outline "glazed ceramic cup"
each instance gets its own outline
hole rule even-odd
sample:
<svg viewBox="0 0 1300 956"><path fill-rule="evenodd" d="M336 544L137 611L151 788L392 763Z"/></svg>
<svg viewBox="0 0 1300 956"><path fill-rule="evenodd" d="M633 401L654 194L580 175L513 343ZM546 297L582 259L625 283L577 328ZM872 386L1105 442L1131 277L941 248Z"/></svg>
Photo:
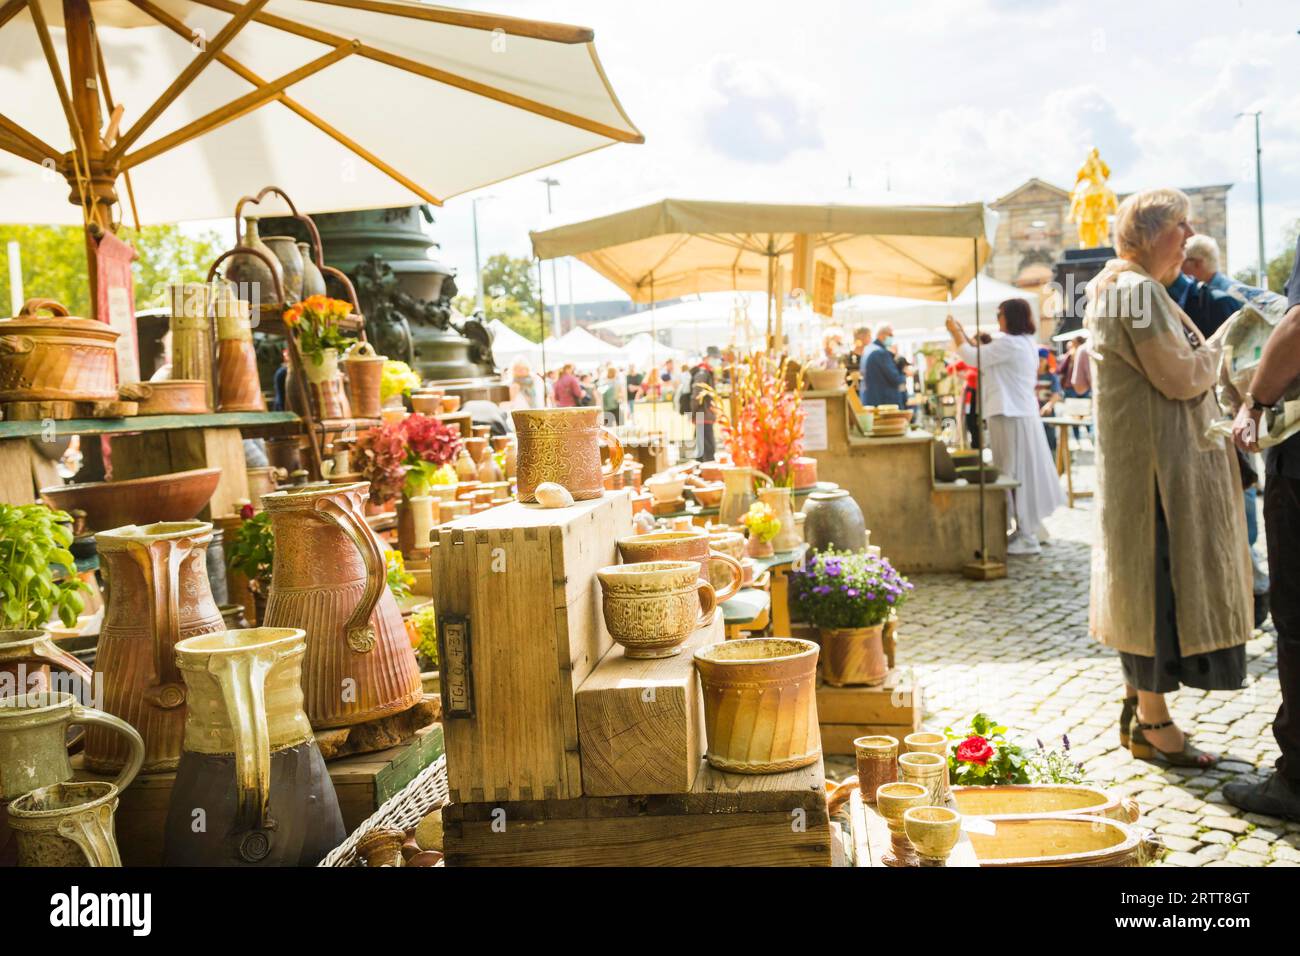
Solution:
<svg viewBox="0 0 1300 956"><path fill-rule="evenodd" d="M618 540L619 554L625 562L668 561L694 561L700 566L700 579L711 580L711 565L722 564L730 577L729 584L716 593L716 601L721 604L734 595L743 584L744 572L739 562L729 555L711 550L709 535L702 530L658 532L628 536Z"/></svg>
<svg viewBox="0 0 1300 956"><path fill-rule="evenodd" d="M943 781L947 763L945 758L937 754L922 752L912 752L901 755L898 760L900 781L917 784L926 788L929 795L927 805L939 805L944 802L946 795Z"/></svg>
<svg viewBox="0 0 1300 956"><path fill-rule="evenodd" d="M37 789L14 800L8 807L8 822L16 834L19 866L28 867L120 867L121 863L114 835L114 815L118 802L118 788L110 783L99 781L69 781Z"/></svg>
<svg viewBox="0 0 1300 956"><path fill-rule="evenodd" d="M960 834L961 818L958 813L945 807L931 806L911 807L902 814L905 834L920 860L921 866L945 866L947 858L956 844Z"/></svg>
<svg viewBox="0 0 1300 956"><path fill-rule="evenodd" d="M517 476L518 500L524 503L534 503L536 486L552 480L568 489L576 501L598 499L604 494L604 476L620 470L623 458L623 448L614 432L600 423L600 408L586 407L516 410L512 412L518 443ZM602 467L600 448L602 441L610 446L610 462Z"/></svg>
<svg viewBox="0 0 1300 956"><path fill-rule="evenodd" d="M949 790L949 769L947 764L948 750L948 740L943 734L931 732L921 731L906 736L903 741L903 753L930 753L939 755L944 759L943 778L943 790L941 803L946 802Z"/></svg>
<svg viewBox="0 0 1300 956"><path fill-rule="evenodd" d="M885 820L891 835L891 849L883 857L882 862L888 866L917 866L917 858L905 834L903 816L908 809L930 805L927 787L907 782L896 782L882 785L876 792L876 807L881 816Z"/></svg>
<svg viewBox="0 0 1300 956"><path fill-rule="evenodd" d="M896 738L886 735L869 735L857 738L853 741L860 789L865 802L875 804L877 790L883 785L897 780L897 761L899 742Z"/></svg>
<svg viewBox="0 0 1300 956"><path fill-rule="evenodd" d="M604 621L613 639L623 647L628 658L660 658L679 654L680 646L693 631L712 622L716 607L715 592L709 583L700 579L700 565L693 561L654 561L611 566L598 570L597 575L602 585Z"/></svg>

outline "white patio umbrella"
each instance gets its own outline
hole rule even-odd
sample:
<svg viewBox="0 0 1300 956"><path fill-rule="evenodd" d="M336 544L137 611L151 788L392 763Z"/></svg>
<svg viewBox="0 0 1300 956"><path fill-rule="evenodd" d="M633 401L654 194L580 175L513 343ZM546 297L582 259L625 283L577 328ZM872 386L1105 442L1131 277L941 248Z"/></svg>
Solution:
<svg viewBox="0 0 1300 956"><path fill-rule="evenodd" d="M432 202L617 142L641 142L640 134L620 106L599 62L589 29L394 0L0 0L0 218L7 222L74 223L110 232L123 219L152 223L229 216L238 197L270 182L285 186L305 213ZM93 283L95 244L88 243Z"/></svg>

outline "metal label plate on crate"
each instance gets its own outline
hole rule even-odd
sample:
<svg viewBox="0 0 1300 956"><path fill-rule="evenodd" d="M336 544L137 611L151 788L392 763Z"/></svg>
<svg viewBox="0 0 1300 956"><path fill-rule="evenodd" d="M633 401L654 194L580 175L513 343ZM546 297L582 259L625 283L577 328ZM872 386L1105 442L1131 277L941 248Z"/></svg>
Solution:
<svg viewBox="0 0 1300 956"><path fill-rule="evenodd" d="M472 718L474 714L470 648L470 628L468 616L448 613L442 616L438 632L438 642L441 700L444 718Z"/></svg>

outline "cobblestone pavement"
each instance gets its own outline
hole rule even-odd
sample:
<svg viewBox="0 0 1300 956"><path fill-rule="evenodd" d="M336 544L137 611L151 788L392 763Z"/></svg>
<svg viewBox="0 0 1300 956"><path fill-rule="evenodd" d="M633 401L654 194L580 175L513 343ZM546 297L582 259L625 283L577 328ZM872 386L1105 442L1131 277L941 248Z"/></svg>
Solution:
<svg viewBox="0 0 1300 956"><path fill-rule="evenodd" d="M1086 498L1073 509L1061 509L1047 522L1051 537L1040 556L1009 558L1009 577L1001 581L974 583L953 575L916 575L913 598L903 612L899 630L898 663L912 668L925 693L925 728L940 730L981 710L1010 727L1009 736L1023 745L1035 747L1035 738L1056 746L1068 734L1072 756L1086 767L1090 781L1135 799L1141 808L1140 824L1158 832L1169 849L1162 866L1300 866L1300 824L1236 810L1223 799L1221 788L1229 780L1257 780L1268 774L1278 753L1270 728L1279 702L1274 633L1270 622L1247 644L1250 686L1235 692L1183 689L1170 697L1172 715L1203 749L1223 755L1219 763L1209 770L1191 770L1136 760L1118 745L1117 724L1123 688L1118 656L1088 636L1089 568L1093 516ZM852 758L828 758L828 773L838 779L853 772ZM1089 487L1090 467L1075 470L1082 486Z"/></svg>

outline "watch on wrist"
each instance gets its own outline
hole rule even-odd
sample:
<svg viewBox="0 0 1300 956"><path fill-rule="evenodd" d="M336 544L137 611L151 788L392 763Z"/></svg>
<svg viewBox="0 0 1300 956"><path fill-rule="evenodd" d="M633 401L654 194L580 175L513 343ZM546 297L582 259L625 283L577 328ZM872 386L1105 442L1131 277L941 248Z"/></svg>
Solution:
<svg viewBox="0 0 1300 956"><path fill-rule="evenodd" d="M1274 405L1264 403L1255 398L1251 393L1247 392L1245 396L1246 404L1251 410L1260 412L1271 411L1276 414L1280 414L1282 410L1280 401Z"/></svg>

